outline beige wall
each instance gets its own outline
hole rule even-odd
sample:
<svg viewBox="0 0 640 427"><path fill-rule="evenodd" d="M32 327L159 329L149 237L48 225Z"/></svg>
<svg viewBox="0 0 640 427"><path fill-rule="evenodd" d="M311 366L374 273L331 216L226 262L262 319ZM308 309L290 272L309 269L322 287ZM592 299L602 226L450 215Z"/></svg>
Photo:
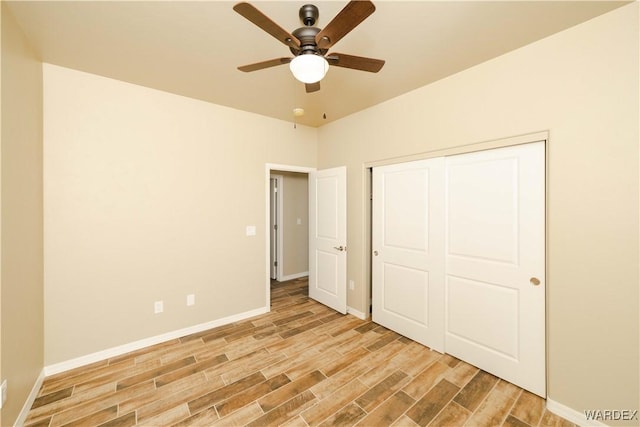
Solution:
<svg viewBox="0 0 640 427"><path fill-rule="evenodd" d="M356 291L349 291L349 305L366 313L365 271L364 182L363 163L549 129L548 260L548 347L549 397L576 410L637 408L640 400L638 362L640 342L639 322L638 131L638 2L594 20L431 85L316 130L290 124L51 65L45 65L44 117L46 126L44 155L46 348L44 364L52 364L111 347L264 306L264 263L246 260L265 260L264 162L316 167L316 139L319 168L347 164L349 183L349 278L356 280ZM11 108L2 108L2 329L0 377L19 376L18 382L10 380L10 400L2 411L2 425L16 415L42 364L42 304L37 277L42 260L33 252L16 254L17 248L34 249L38 244L38 226L23 227L38 216L36 175L39 152L31 132L40 133L37 76L39 65L2 7L2 105L11 101ZM8 342L19 336L34 352L19 360ZM19 266L29 265L28 286L11 286L11 277ZM10 245L18 231L31 240L29 245ZM153 300L164 299L165 314L153 315ZM196 293L196 306L187 309L183 301L187 293ZM257 237L245 237L245 225L257 225ZM25 262L8 269L8 257L19 256ZM31 304L15 322L16 310L24 300ZM16 147L13 135L31 143ZM23 89L28 97L14 95Z"/></svg>
<svg viewBox="0 0 640 427"><path fill-rule="evenodd" d="M0 425L13 425L43 367L43 221L42 192L42 65L28 44L3 1L2 6L2 85L1 108L2 112L1 153L1 292L0 321L1 351L0 379L8 381L8 399L2 410Z"/></svg>
<svg viewBox="0 0 640 427"><path fill-rule="evenodd" d="M549 131L548 158L548 262L547 266L548 324L548 394L550 398L579 412L588 409L639 409L639 252L638 168L639 159L639 14L637 1L591 21L319 129L318 168L348 165L348 276L356 281L356 289L348 294L348 305L366 313L365 268L364 190L365 186L364 163L540 131Z"/></svg>
<svg viewBox="0 0 640 427"><path fill-rule="evenodd" d="M308 175L303 173L283 172L279 172L283 177L283 260L283 272L284 276L290 276L308 273ZM296 224L298 219L300 219L300 224Z"/></svg>
<svg viewBox="0 0 640 427"><path fill-rule="evenodd" d="M44 64L44 116L45 288L45 364L49 365L157 335L265 307L266 295L265 162L313 167L316 161L316 130L268 118L93 75ZM153 314L155 300L164 300L164 314ZM197 297L195 306L187 307L184 298L192 292ZM244 234L247 225L256 225L257 235L250 238Z"/></svg>

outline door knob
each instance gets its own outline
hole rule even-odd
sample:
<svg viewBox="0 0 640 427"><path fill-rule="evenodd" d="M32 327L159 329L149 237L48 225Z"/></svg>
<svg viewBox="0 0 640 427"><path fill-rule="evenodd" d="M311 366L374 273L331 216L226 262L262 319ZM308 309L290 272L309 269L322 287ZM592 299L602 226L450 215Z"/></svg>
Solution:
<svg viewBox="0 0 640 427"><path fill-rule="evenodd" d="M346 250L346 247L344 247L341 245L342 246L335 247L333 248L339 251L343 251Z"/></svg>
<svg viewBox="0 0 640 427"><path fill-rule="evenodd" d="M377 250L374 250L373 252L374 256L378 256L378 254L379 254Z"/></svg>
<svg viewBox="0 0 640 427"><path fill-rule="evenodd" d="M535 277L531 277L533 278L530 278L530 283L535 286L537 286L541 283L539 279Z"/></svg>

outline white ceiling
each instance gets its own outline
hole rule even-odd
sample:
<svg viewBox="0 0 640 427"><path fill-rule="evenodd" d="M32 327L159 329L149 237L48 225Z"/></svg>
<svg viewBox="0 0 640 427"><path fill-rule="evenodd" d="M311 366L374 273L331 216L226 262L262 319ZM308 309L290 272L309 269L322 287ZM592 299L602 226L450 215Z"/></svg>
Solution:
<svg viewBox="0 0 640 427"><path fill-rule="evenodd" d="M319 126L402 94L607 12L628 2L618 1L377 1L377 11L333 47L332 51L387 60L384 68L377 74L332 67L321 84L321 92L305 94L304 85L294 79L286 65L249 73L238 72L236 66L289 55L288 48L233 11L233 1L16 1L6 3L43 61L293 122L293 108L304 107L305 115L297 119L298 123ZM252 4L289 32L300 26L298 10L304 1L259 1ZM322 28L343 8L347 1L314 1L321 14L316 26Z"/></svg>

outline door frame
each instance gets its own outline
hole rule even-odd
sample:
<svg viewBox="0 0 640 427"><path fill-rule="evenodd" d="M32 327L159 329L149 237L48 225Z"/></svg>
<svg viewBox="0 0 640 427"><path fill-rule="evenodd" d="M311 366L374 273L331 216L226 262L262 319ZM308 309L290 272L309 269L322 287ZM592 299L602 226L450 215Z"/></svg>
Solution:
<svg viewBox="0 0 640 427"><path fill-rule="evenodd" d="M271 163L265 163L265 177L264 181L265 189L265 271L265 307L267 312L270 312L271 281L271 266L270 255L271 247L270 212L271 208L270 201L271 188L270 187L270 179L272 173L277 174L277 172L294 172L308 174L317 170L316 168L292 165L275 164ZM278 264L278 277L282 277L281 263ZM281 232L282 227L279 227L278 233ZM282 250L280 249L278 254L282 255ZM282 198L279 196L279 203Z"/></svg>

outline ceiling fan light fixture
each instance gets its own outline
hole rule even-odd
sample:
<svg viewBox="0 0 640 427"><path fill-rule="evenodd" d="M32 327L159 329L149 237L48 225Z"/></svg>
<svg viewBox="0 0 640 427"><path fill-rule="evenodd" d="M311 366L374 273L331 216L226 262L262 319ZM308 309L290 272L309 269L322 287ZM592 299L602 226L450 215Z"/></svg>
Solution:
<svg viewBox="0 0 640 427"><path fill-rule="evenodd" d="M301 82L309 84L318 82L323 79L329 69L329 65L326 59L320 55L312 54L303 54L295 57L290 63L290 69L295 78Z"/></svg>

